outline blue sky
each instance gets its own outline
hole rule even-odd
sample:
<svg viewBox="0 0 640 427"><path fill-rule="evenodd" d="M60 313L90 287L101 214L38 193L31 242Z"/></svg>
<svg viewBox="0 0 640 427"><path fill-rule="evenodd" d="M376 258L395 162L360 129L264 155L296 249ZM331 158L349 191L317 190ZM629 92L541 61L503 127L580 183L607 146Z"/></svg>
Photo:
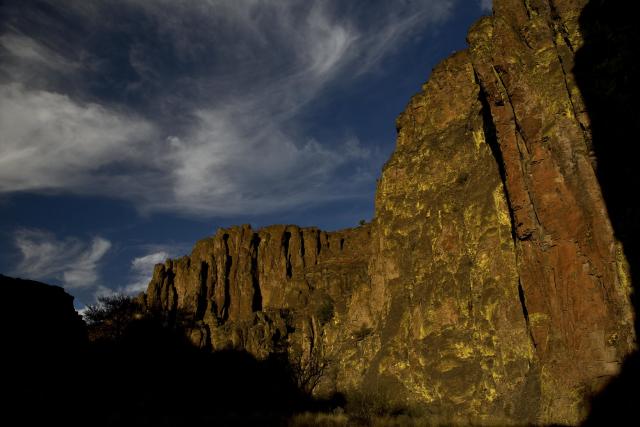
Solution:
<svg viewBox="0 0 640 427"><path fill-rule="evenodd" d="M431 69L452 51L464 48L467 29L480 15L490 13L490 0L312 1L282 0L85 0L7 0L0 8L0 273L61 285L76 297L77 307L94 302L96 296L116 291L134 293L144 289L156 261L187 254L195 241L214 233L217 227L246 223L258 227L274 223L290 223L332 230L353 226L372 217L376 180L395 143L395 118L428 77Z"/></svg>

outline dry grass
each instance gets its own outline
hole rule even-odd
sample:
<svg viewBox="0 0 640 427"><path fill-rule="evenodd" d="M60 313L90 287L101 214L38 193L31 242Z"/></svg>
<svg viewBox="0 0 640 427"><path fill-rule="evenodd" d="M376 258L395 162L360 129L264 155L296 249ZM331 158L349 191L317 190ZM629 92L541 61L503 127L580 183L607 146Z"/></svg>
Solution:
<svg viewBox="0 0 640 427"><path fill-rule="evenodd" d="M289 421L288 426L293 427L384 427L431 427L458 426L473 427L488 426L497 427L501 425L497 424L488 424L476 421L466 420L468 421L460 420L454 421L450 419L437 418L426 416L399 415L395 416L388 415L382 416L373 416L367 419L356 417L351 417L344 413L316 413L308 412L294 415Z"/></svg>
<svg viewBox="0 0 640 427"><path fill-rule="evenodd" d="M336 427L351 426L355 424L350 423L349 417L344 414L320 413L315 413L308 412L294 415L290 420L288 426L291 427Z"/></svg>

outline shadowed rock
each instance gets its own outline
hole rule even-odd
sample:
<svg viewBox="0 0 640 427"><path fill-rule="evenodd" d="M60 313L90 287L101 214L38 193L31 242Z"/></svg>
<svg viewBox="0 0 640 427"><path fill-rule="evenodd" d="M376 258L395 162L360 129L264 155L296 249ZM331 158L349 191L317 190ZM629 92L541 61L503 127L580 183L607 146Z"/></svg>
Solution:
<svg viewBox="0 0 640 427"><path fill-rule="evenodd" d="M3 400L3 418L27 424L45 419L67 419L75 404L72 391L78 367L84 363L83 357L88 346L86 325L73 307L73 298L60 287L47 285L36 281L18 279L0 275L0 291L2 295L2 307L0 311L0 327L2 340L3 368L2 382L5 393Z"/></svg>
<svg viewBox="0 0 640 427"><path fill-rule="evenodd" d="M87 327L73 308L73 298L60 288L33 281L9 278L0 275L0 288L3 293L2 328L3 348L3 419L7 422L28 425L50 424L111 426L132 425L188 425L213 424L223 426L254 425L281 426L294 412L326 409L342 402L337 394L332 401L312 399L299 385L299 373L289 360L275 353L259 360L247 352L232 349L212 352L194 346L184 326L189 324L187 317L178 312L173 320L162 313L142 312L133 300L118 297L109 312L99 322L89 322L91 340L87 340Z"/></svg>
<svg viewBox="0 0 640 427"><path fill-rule="evenodd" d="M635 310L635 329L637 337L639 323L638 310L640 300L636 283L640 269L640 200L628 192L640 181L640 170L637 166L636 143L640 130L640 109L635 105L640 93L640 85L637 77L640 73L640 62L637 52L640 38L631 3L591 0L581 13L579 21L585 44L577 51L574 72L577 83L584 97L585 103L591 122L592 145L597 161L596 170L616 238L620 241L630 269L630 279L633 286L632 303ZM603 392L593 400L593 408L586 425L624 424L637 417L638 384L640 384L640 357L636 349L624 362L620 375L612 379Z"/></svg>

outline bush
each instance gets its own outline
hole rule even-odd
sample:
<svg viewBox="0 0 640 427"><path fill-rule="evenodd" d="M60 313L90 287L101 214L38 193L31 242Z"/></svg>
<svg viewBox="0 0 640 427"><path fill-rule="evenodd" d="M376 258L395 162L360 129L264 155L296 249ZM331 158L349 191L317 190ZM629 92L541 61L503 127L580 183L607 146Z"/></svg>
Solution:
<svg viewBox="0 0 640 427"><path fill-rule="evenodd" d="M293 381L302 392L310 396L321 381L330 365L330 359L324 353L320 346L314 346L308 355L300 349L295 349L289 353L289 362Z"/></svg>
<svg viewBox="0 0 640 427"><path fill-rule="evenodd" d="M143 307L134 299L125 295L118 294L111 296L103 296L98 298L98 303L93 305L89 305L83 316L89 328L90 336L93 340L99 339L116 340L120 339L133 321L142 318L143 314Z"/></svg>
<svg viewBox="0 0 640 427"><path fill-rule="evenodd" d="M306 413L296 414L288 421L288 427L344 427L352 425L348 417L344 414L339 413L305 412Z"/></svg>
<svg viewBox="0 0 640 427"><path fill-rule="evenodd" d="M333 300L327 296L320 304L316 311L316 316L321 325L324 325L333 319L335 310Z"/></svg>
<svg viewBox="0 0 640 427"><path fill-rule="evenodd" d="M359 329L353 332L352 336L355 341L362 341L366 338L373 333L373 328L369 327L365 324L363 323Z"/></svg>
<svg viewBox="0 0 640 427"><path fill-rule="evenodd" d="M389 417L396 417L405 414L407 409L394 400L389 390L378 388L369 389L365 387L363 390L354 391L348 395L346 410L348 415L353 419L369 423L376 418Z"/></svg>

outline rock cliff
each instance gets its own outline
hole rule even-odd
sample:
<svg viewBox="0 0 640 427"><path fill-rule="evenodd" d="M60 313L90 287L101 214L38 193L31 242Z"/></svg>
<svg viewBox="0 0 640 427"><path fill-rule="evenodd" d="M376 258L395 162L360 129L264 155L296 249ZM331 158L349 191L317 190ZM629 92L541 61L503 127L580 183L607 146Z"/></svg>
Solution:
<svg viewBox="0 0 640 427"><path fill-rule="evenodd" d="M221 230L196 244L191 255L157 266L145 297L147 308L179 314L191 322L191 341L203 347L245 349L260 358L275 352L287 352L300 370L300 384L321 393L369 390L406 407L417 407L452 422L473 420L495 423L578 423L587 415L588 399L616 375L625 356L636 348L629 268L621 242L616 239L596 173L597 159L593 149L592 122L574 73L574 59L584 42L579 20L586 0L494 0L494 16L483 18L468 31L469 48L443 60L397 120L397 148L383 169L376 196L375 216L370 225L332 232L293 226L272 226L253 231L248 225Z"/></svg>

